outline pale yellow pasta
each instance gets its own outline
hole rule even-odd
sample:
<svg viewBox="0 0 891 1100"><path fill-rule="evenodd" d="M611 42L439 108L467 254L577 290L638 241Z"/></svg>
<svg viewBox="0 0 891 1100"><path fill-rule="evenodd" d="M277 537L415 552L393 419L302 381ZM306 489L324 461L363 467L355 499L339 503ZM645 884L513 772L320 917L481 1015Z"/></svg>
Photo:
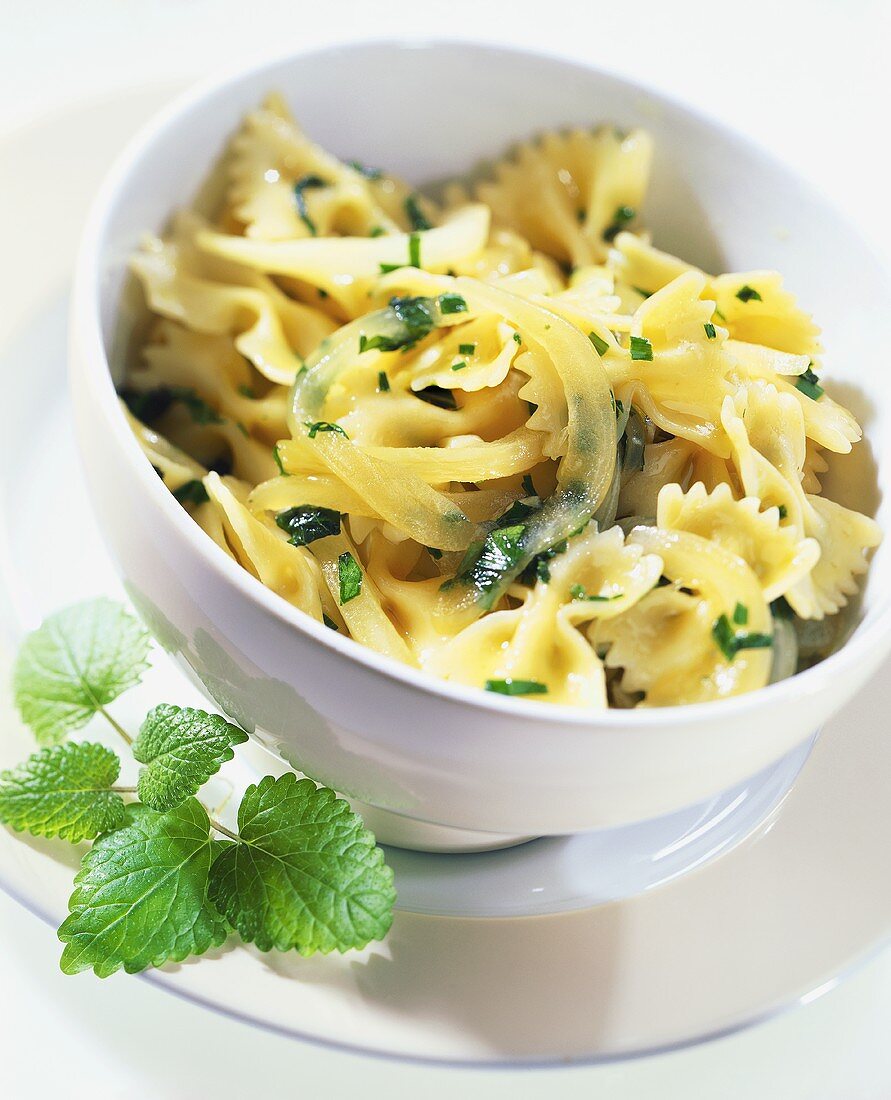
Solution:
<svg viewBox="0 0 891 1100"><path fill-rule="evenodd" d="M820 331L775 271L711 274L656 248L643 224L653 142L644 131L584 130L543 134L477 174L427 195L385 171L336 158L303 133L280 98L271 95L238 130L220 166L217 209L178 212L164 236L147 236L132 263L149 315L122 394L134 435L165 485L220 549L261 583L318 623L432 677L534 701L592 710L697 703L752 691L824 656L842 625L806 626L839 613L854 597L880 535L875 521L822 495L830 457L849 452L862 434L853 414L822 391Z"/></svg>

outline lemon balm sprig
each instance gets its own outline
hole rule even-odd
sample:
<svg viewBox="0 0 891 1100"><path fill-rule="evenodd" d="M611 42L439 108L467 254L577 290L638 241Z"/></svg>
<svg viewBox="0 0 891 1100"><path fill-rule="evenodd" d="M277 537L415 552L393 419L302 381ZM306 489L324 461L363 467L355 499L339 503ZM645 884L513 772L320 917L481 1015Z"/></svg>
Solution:
<svg viewBox="0 0 891 1100"><path fill-rule="evenodd" d="M108 705L140 680L148 665L149 637L130 612L106 599L80 603L48 618L22 645L15 667L14 688L17 707L43 747L16 768L0 774L0 820L19 831L71 841L94 840L81 863L59 937L65 945L60 965L66 974L91 969L102 978L122 968L129 973L202 954L235 932L262 950L296 950L304 955L361 948L389 931L395 897L392 874L372 834L333 791L290 773L248 787L238 809L236 830L214 819L197 796L201 789L249 736L222 716L163 703L149 711L135 738L108 712ZM101 714L141 766L136 786L119 786L120 758L103 744L65 740Z"/></svg>

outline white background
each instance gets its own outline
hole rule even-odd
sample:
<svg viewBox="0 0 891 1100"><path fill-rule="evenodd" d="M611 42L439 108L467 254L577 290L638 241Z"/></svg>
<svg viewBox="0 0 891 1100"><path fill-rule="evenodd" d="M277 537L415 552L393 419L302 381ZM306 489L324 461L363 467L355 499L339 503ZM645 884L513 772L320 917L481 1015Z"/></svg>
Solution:
<svg viewBox="0 0 891 1100"><path fill-rule="evenodd" d="M0 139L30 122L80 102L148 86L171 87L256 55L364 37L465 37L542 48L620 72L696 104L762 142L816 182L891 257L891 206L888 202L889 5L881 0L741 0L723 4L690 0L603 4L596 0L367 2L284 0L30 0L29 4L0 0ZM713 1098L880 1100L891 1096L891 956L888 952L824 998L744 1034L696 1049L632 1064L546 1072L475 1072L409 1067L316 1049L213 1016L129 977L65 979L57 970L58 947L53 933L9 899L0 896L0 1094L11 1099L56 1096L152 1098L264 1096L338 1097L509 1097ZM887 371L887 349L877 349L876 362L863 368ZM15 165L0 155L0 172L15 173ZM58 187L65 187L64 164L58 165Z"/></svg>

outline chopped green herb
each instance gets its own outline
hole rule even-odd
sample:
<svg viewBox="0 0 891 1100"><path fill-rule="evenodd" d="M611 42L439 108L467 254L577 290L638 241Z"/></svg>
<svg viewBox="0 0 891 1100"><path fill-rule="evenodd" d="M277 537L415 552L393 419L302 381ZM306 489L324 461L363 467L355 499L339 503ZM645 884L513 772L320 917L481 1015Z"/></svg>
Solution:
<svg viewBox="0 0 891 1100"><path fill-rule="evenodd" d="M650 342L646 337L630 336L630 352L632 360L653 361L653 350Z"/></svg>
<svg viewBox="0 0 891 1100"><path fill-rule="evenodd" d="M525 474L522 479L522 486L528 497L529 496L538 496L531 475Z"/></svg>
<svg viewBox="0 0 891 1100"><path fill-rule="evenodd" d="M420 236L418 232L412 232L409 237L409 266L421 269Z"/></svg>
<svg viewBox="0 0 891 1100"><path fill-rule="evenodd" d="M504 573L515 566L522 554L522 541L525 530L524 523L493 530L483 541L471 543L456 575L456 579L470 582L476 590L484 596L498 583ZM485 597L482 606L486 606Z"/></svg>
<svg viewBox="0 0 891 1100"><path fill-rule="evenodd" d="M632 286L632 290L633 289L645 299L651 297L654 292L649 291L643 288L635 286Z"/></svg>
<svg viewBox="0 0 891 1100"><path fill-rule="evenodd" d="M459 354L466 356L470 356L474 354L477 346L476 343L461 343L458 348Z"/></svg>
<svg viewBox="0 0 891 1100"><path fill-rule="evenodd" d="M380 269L380 274L387 274L400 269L406 265L400 264L384 263L380 263L379 267Z"/></svg>
<svg viewBox="0 0 891 1100"><path fill-rule="evenodd" d="M379 371L378 376L377 390L382 393L390 391L390 385L388 377L385 371Z"/></svg>
<svg viewBox="0 0 891 1100"><path fill-rule="evenodd" d="M741 302L746 303L750 301L762 301L762 296L757 290L748 285L745 285L737 291L736 296Z"/></svg>
<svg viewBox="0 0 891 1100"><path fill-rule="evenodd" d="M745 605L737 602L734 609L732 618L735 625L746 625L748 621L748 610Z"/></svg>
<svg viewBox="0 0 891 1100"><path fill-rule="evenodd" d="M338 434L348 439L349 437L344 429L338 424L330 422L320 421L315 422L305 422L305 426L308 430L308 435L310 439L314 439L319 432L329 432Z"/></svg>
<svg viewBox="0 0 891 1100"><path fill-rule="evenodd" d="M516 500L511 505L496 521L497 528L509 527L526 519L530 516L537 510L537 506L530 505L521 500Z"/></svg>
<svg viewBox="0 0 891 1100"><path fill-rule="evenodd" d="M579 208L576 212L576 217L579 224L583 224L585 220L586 216L586 212L583 208Z"/></svg>
<svg viewBox="0 0 891 1100"><path fill-rule="evenodd" d="M273 446L273 457L281 476L290 476L284 467L279 449L279 445L278 443Z"/></svg>
<svg viewBox="0 0 891 1100"><path fill-rule="evenodd" d="M189 503L199 505L208 502L210 498L202 481L197 479L193 479L186 482L173 491L172 495L182 504Z"/></svg>
<svg viewBox="0 0 891 1100"><path fill-rule="evenodd" d="M459 294L452 292L448 292L439 296L438 300L440 310L443 315L452 315L458 313L467 311L467 305L465 299Z"/></svg>
<svg viewBox="0 0 891 1100"><path fill-rule="evenodd" d="M465 359L452 364L450 370L455 371L461 370L467 368L468 364Z"/></svg>
<svg viewBox="0 0 891 1100"><path fill-rule="evenodd" d="M413 231L426 231L431 229L432 225L423 213L417 196L413 194L407 197L404 201L404 208Z"/></svg>
<svg viewBox="0 0 891 1100"><path fill-rule="evenodd" d="M250 386L244 384L238 385L238 393L243 396L250 399L255 399L256 395Z"/></svg>
<svg viewBox="0 0 891 1100"><path fill-rule="evenodd" d="M513 332L513 339L519 346L522 342L522 338L519 332Z"/></svg>
<svg viewBox="0 0 891 1100"><path fill-rule="evenodd" d="M382 226L374 226L370 231L369 236L372 238L376 238L385 235L386 231Z"/></svg>
<svg viewBox="0 0 891 1100"><path fill-rule="evenodd" d="M433 560L439 561L443 556L443 550L433 547L426 547L427 551Z"/></svg>
<svg viewBox="0 0 891 1100"><path fill-rule="evenodd" d="M786 518L788 514L788 510L786 505L780 504L778 507L779 519L781 520Z"/></svg>
<svg viewBox="0 0 891 1100"><path fill-rule="evenodd" d="M706 335L709 340L712 340L716 338L716 330L714 324L710 322L704 323L704 330Z"/></svg>
<svg viewBox="0 0 891 1100"><path fill-rule="evenodd" d="M454 411L458 408L454 393L450 390L435 385L431 385L421 390L414 392L414 396L423 401L438 408Z"/></svg>
<svg viewBox="0 0 891 1100"><path fill-rule="evenodd" d="M798 377L795 383L795 387L801 392L810 398L816 400L824 394L824 388L820 386L818 377L809 365L806 371Z"/></svg>
<svg viewBox="0 0 891 1100"><path fill-rule="evenodd" d="M772 635L761 633L735 630L726 614L722 614L714 623L712 629L712 635L718 647L728 661L732 661L740 650L748 649L769 648L774 644Z"/></svg>
<svg viewBox="0 0 891 1100"><path fill-rule="evenodd" d="M636 212L635 208L627 205L621 205L615 211L612 222L605 230L602 237L608 242L613 241L620 231L626 227L636 217Z"/></svg>
<svg viewBox="0 0 891 1100"><path fill-rule="evenodd" d="M236 427L241 433L245 438L249 438L250 434L248 429L245 424L241 421L236 421Z"/></svg>
<svg viewBox="0 0 891 1100"><path fill-rule="evenodd" d="M600 357L604 356L609 349L609 344L596 333L592 331L588 333L589 339Z"/></svg>
<svg viewBox="0 0 891 1100"><path fill-rule="evenodd" d="M317 292L320 299L327 299L329 296L328 292L322 288L317 288Z"/></svg>
<svg viewBox="0 0 891 1100"><path fill-rule="evenodd" d="M325 613L323 611L323 622L325 626L337 632L339 629L337 623L332 619Z"/></svg>
<svg viewBox="0 0 891 1100"><path fill-rule="evenodd" d="M348 163L351 168L369 180L378 180L384 175L383 170L368 166L356 160L353 160Z"/></svg>
<svg viewBox="0 0 891 1100"><path fill-rule="evenodd" d="M347 551L339 555L338 562L340 604L343 605L358 596L361 592L363 576L361 568L351 553Z"/></svg>
<svg viewBox="0 0 891 1100"><path fill-rule="evenodd" d="M317 227L309 215L305 197L305 190L321 188L328 186L325 180L317 175L307 175L295 182L293 189L294 197L298 215L313 237L317 235Z"/></svg>
<svg viewBox="0 0 891 1100"><path fill-rule="evenodd" d="M295 546L305 546L319 539L339 534L341 529L341 515L337 510L309 505L303 505L290 508L278 513L275 518L276 524L289 535L288 542Z"/></svg>
<svg viewBox="0 0 891 1100"><path fill-rule="evenodd" d="M574 600L594 602L607 602L622 598L625 593L621 592L609 595L588 594L584 586L577 584L573 584L570 589L570 594Z"/></svg>
<svg viewBox="0 0 891 1100"><path fill-rule="evenodd" d="M714 316L718 317L722 321L726 322L726 318L724 314L716 307L714 311Z"/></svg>
<svg viewBox="0 0 891 1100"><path fill-rule="evenodd" d="M392 351L411 348L420 340L427 336L437 324L437 310L442 314L458 312L452 299L457 299L466 310L464 299L452 294L442 294L439 298L395 296L389 301L387 331L377 333L371 337L361 334L359 340L359 353L371 350Z"/></svg>
<svg viewBox="0 0 891 1100"><path fill-rule="evenodd" d="M486 681L486 690L492 692L510 696L518 696L534 694L546 694L548 690L547 686L539 681L507 678L505 679L490 679Z"/></svg>

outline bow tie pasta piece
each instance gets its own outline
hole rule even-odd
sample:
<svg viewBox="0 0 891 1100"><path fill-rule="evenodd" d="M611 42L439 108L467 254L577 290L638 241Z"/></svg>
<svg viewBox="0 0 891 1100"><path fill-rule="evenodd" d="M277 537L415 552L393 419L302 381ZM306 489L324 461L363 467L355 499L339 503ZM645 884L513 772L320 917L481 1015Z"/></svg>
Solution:
<svg viewBox="0 0 891 1100"><path fill-rule="evenodd" d="M820 547L813 538L798 539L794 528L779 526L779 509L760 510L760 501L753 497L735 500L728 484L720 484L709 494L701 483L695 483L685 494L677 483L665 485L659 494L655 525L662 529L685 531L713 541L744 560L759 579L766 602L771 602L788 591L790 587L810 572L820 556Z"/></svg>
<svg viewBox="0 0 891 1100"><path fill-rule="evenodd" d="M366 236L375 231L390 233L415 227L405 205L416 211L415 220L435 215L431 204L423 199L423 212L419 200L402 181L358 164L346 165L306 137L279 96L270 96L260 109L248 115L239 133L232 140L226 165L229 181L228 199L233 217L244 226L244 236L261 240L285 240L313 236L345 235Z"/></svg>
<svg viewBox="0 0 891 1100"><path fill-rule="evenodd" d="M349 317L358 317L368 309L368 296L382 272L403 266L421 267L434 273L446 273L462 261L466 262L481 251L487 241L490 213L484 205L476 204L462 208L447 218L441 226L417 233L398 233L371 238L345 237L291 239L265 242L204 229L196 238L197 245L209 253L267 274L289 276L317 287L337 303Z"/></svg>
<svg viewBox="0 0 891 1100"><path fill-rule="evenodd" d="M828 471L829 465L819 446L813 440L808 439L806 445L806 453L802 473L802 487L807 494L820 494L822 490L821 476Z"/></svg>
<svg viewBox="0 0 891 1100"><path fill-rule="evenodd" d="M768 683L771 669L771 616L757 578L743 560L716 544L691 533L640 527L632 531L628 541L663 559L663 573L675 584L653 589L623 615L598 621L590 636L597 646L608 646L605 661L607 667L623 670L621 684L624 692L644 692L643 706L654 706L708 701L756 689ZM739 625L742 615L737 608L745 608L745 626Z"/></svg>
<svg viewBox="0 0 891 1100"><path fill-rule="evenodd" d="M288 407L288 391L283 387L274 385L263 398L251 396L251 376L247 364L229 337L204 335L163 320L152 332L157 342L147 345L143 352L146 368L133 375L139 389L144 391L155 387L185 387L193 391L223 418L242 425L268 442L270 446L285 433Z"/></svg>
<svg viewBox="0 0 891 1100"><path fill-rule="evenodd" d="M728 446L720 424L720 413L723 399L734 390L728 378L732 365L718 338L709 339L704 326L711 314L711 304L700 300L705 277L692 271L680 276L644 302L633 318L629 351L607 351L604 361L615 391L634 386L636 404L655 424L672 435L682 437L721 458L728 456Z"/></svg>
<svg viewBox="0 0 891 1100"><path fill-rule="evenodd" d="M539 579L520 608L494 612L461 631L450 643L430 652L426 667L445 678L470 685L484 686L487 681L514 683L527 681L540 686L532 699L598 709L607 706L603 666L578 626L591 620L621 615L656 584L662 568L662 559L626 543L618 527L603 533L590 529L569 540L567 550L551 559L549 580Z"/></svg>
<svg viewBox="0 0 891 1100"><path fill-rule="evenodd" d="M471 392L498 386L504 381L520 348L514 338L516 330L493 315L485 315L459 327L445 330L440 340L416 353L410 369L410 388L416 392L434 386Z"/></svg>
<svg viewBox="0 0 891 1100"><path fill-rule="evenodd" d="M165 242L149 237L144 242L142 251L131 260L131 267L143 286L149 306L154 312L181 323L196 332L212 335L230 335L235 337L235 346L270 382L290 386L300 365L300 356L307 354L337 326L321 311L289 298L268 280L248 269L241 271L245 286L203 278L200 260L193 249L176 242Z"/></svg>
<svg viewBox="0 0 891 1100"><path fill-rule="evenodd" d="M810 316L799 307L794 296L784 288L782 276L773 270L719 275L710 279L708 293L714 298L718 312L734 339L812 358L819 356L822 349L819 340L820 331Z"/></svg>
<svg viewBox="0 0 891 1100"><path fill-rule="evenodd" d="M825 499L805 492L801 481L806 454L803 416L798 401L765 382L754 382L740 390L735 399L728 399L723 413L725 427L733 445L733 458L747 494L759 497L766 506L776 505L785 513L782 522L794 528L800 537L817 541L821 555L811 571L786 592L786 599L801 618L817 620L840 610L856 590L855 578L867 570L867 552L878 545L882 534L874 520Z"/></svg>
<svg viewBox="0 0 891 1100"><path fill-rule="evenodd" d="M638 302L641 295L648 296L663 288L683 274L698 269L678 258L653 247L644 237L625 231L617 235L606 259L606 267L613 272L617 282L637 291Z"/></svg>
<svg viewBox="0 0 891 1100"><path fill-rule="evenodd" d="M649 136L639 130L622 137L611 128L605 127L595 133L576 129L565 134L547 133L536 142L519 145L512 156L494 165L494 180L477 186L477 197L491 208L496 223L521 233L534 248L575 267L599 261L607 255L605 237L634 218L646 192L653 147Z"/></svg>

